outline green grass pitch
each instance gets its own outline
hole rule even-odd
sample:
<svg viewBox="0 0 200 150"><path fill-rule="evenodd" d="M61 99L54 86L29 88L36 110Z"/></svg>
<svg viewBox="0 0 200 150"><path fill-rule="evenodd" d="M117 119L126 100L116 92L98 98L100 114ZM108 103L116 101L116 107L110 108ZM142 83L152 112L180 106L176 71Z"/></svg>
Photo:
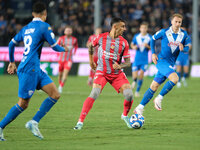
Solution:
<svg viewBox="0 0 200 150"><path fill-rule="evenodd" d="M162 106L164 110L160 112L154 109L152 100L145 108L144 116L145 118L145 125L140 129L128 129L120 117L123 109L123 98L122 94L118 94L108 83L94 104L85 121L83 129L80 131L74 131L73 128L76 124L85 98L90 94L91 88L86 85L87 77L80 77L70 76L59 101L51 110L40 122L39 126L45 140L40 140L33 136L25 127L25 123L32 118L38 109L41 103L47 96L44 92L36 92L30 101L29 108L22 113L18 118L6 127L4 131L4 135L7 140L6 142L0 142L0 150L129 150L127 149L136 150L200 150L200 78L191 78L188 82L188 87L178 89L175 87L169 94L165 96ZM4 75L0 77L0 120L5 116L8 111L18 100L18 83L17 76ZM146 77L141 90L141 94L142 96L149 86L153 78ZM133 110L139 103L142 97L138 98L134 98L133 106L129 115L130 116ZM57 85L57 77L52 78ZM159 92L157 90L156 96Z"/></svg>

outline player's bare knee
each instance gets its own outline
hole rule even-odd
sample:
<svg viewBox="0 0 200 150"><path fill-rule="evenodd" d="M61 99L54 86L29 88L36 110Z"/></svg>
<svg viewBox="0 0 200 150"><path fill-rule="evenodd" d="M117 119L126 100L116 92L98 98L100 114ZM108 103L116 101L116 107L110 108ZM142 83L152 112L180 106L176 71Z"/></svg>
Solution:
<svg viewBox="0 0 200 150"><path fill-rule="evenodd" d="M126 100L128 101L132 101L133 99L133 94L132 90L128 88L129 89L124 89L123 92L123 94Z"/></svg>
<svg viewBox="0 0 200 150"><path fill-rule="evenodd" d="M99 96L101 92L101 88L93 88L89 96L90 97L94 99L95 100L96 100L98 96Z"/></svg>
<svg viewBox="0 0 200 150"><path fill-rule="evenodd" d="M59 92L54 92L50 95L48 95L52 98L57 100L61 97L60 96Z"/></svg>
<svg viewBox="0 0 200 150"><path fill-rule="evenodd" d="M29 100L24 99L20 99L18 103L18 105L24 109L24 110L28 108L29 102Z"/></svg>
<svg viewBox="0 0 200 150"><path fill-rule="evenodd" d="M159 85L160 84L153 84L153 82L150 86L150 88L154 91L156 91L158 89Z"/></svg>

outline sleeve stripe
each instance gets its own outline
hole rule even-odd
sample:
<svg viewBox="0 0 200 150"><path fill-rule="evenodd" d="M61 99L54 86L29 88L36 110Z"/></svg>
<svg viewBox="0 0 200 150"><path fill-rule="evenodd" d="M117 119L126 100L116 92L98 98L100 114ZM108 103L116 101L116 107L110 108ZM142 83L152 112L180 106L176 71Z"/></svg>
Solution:
<svg viewBox="0 0 200 150"><path fill-rule="evenodd" d="M18 44L18 42L17 42L13 39L12 38L12 42L16 44Z"/></svg>
<svg viewBox="0 0 200 150"><path fill-rule="evenodd" d="M152 36L153 40L156 40L154 36Z"/></svg>
<svg viewBox="0 0 200 150"><path fill-rule="evenodd" d="M52 48L56 46L57 44L57 42L52 45L51 46Z"/></svg>

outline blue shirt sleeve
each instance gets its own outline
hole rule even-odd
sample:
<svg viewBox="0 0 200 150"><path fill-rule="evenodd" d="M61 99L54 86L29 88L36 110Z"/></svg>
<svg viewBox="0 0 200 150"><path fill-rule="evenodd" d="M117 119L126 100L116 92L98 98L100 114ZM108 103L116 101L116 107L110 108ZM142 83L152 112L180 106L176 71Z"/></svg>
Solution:
<svg viewBox="0 0 200 150"><path fill-rule="evenodd" d="M15 36L9 43L8 48L9 46L9 58L10 62L14 62L14 58L15 44L16 46L19 42L23 41L22 32L23 28L22 30L19 30L21 31L17 34Z"/></svg>
<svg viewBox="0 0 200 150"><path fill-rule="evenodd" d="M151 50L153 55L155 52L155 40L161 39L162 38L164 33L164 29L163 29L159 31L154 34L151 39L150 44Z"/></svg>
<svg viewBox="0 0 200 150"><path fill-rule="evenodd" d="M191 42L192 42L190 37L191 36L187 35L184 42L184 47L183 52L189 52L190 46L191 46Z"/></svg>
<svg viewBox="0 0 200 150"><path fill-rule="evenodd" d="M58 45L55 39L55 36L53 32L52 31L51 27L48 25L46 25L44 31L44 37L46 41L50 44L53 50L60 52L64 52L66 50L64 48Z"/></svg>
<svg viewBox="0 0 200 150"><path fill-rule="evenodd" d="M135 46L137 44L136 37L135 35L132 40L132 42Z"/></svg>

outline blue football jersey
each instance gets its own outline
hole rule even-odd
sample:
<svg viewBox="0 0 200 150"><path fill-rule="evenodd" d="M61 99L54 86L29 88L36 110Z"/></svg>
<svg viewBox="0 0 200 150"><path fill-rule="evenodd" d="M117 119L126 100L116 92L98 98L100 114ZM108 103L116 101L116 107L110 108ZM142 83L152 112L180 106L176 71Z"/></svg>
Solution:
<svg viewBox="0 0 200 150"><path fill-rule="evenodd" d="M145 34L147 35L143 36L139 33L137 34L133 37L132 42L135 45L137 45L137 49L136 52L135 59L134 63L138 65L144 64L148 64L148 51L149 49L144 46L145 43L149 45L150 45L151 35L149 34Z"/></svg>
<svg viewBox="0 0 200 150"><path fill-rule="evenodd" d="M58 47L56 42L54 33L53 33L51 28L49 24L45 22L44 22L39 18L33 18L33 20L28 24L20 30L20 32L12 39L12 43L17 44L22 41L24 42L24 49L23 58L21 61L19 66L18 67L18 71L27 71L32 70L36 71L40 70L40 57L43 44L46 41L50 44L52 48L57 47ZM14 53L14 51L12 51L12 47L9 46L9 49L10 53ZM64 51L64 48L61 47L60 46L58 51Z"/></svg>
<svg viewBox="0 0 200 150"><path fill-rule="evenodd" d="M188 46L189 42L187 39L188 35L186 31L181 29L179 29L178 33L174 33L172 29L172 27L170 27L166 29L163 29L159 31L155 34L152 36L152 40L156 40L161 39L161 51L158 56L159 59L163 59L167 60L167 62L173 66L174 65L176 60L178 56L180 51L179 46L180 42L181 44L182 42L183 46ZM155 52L155 48L154 45L151 44L151 48L152 52Z"/></svg>

